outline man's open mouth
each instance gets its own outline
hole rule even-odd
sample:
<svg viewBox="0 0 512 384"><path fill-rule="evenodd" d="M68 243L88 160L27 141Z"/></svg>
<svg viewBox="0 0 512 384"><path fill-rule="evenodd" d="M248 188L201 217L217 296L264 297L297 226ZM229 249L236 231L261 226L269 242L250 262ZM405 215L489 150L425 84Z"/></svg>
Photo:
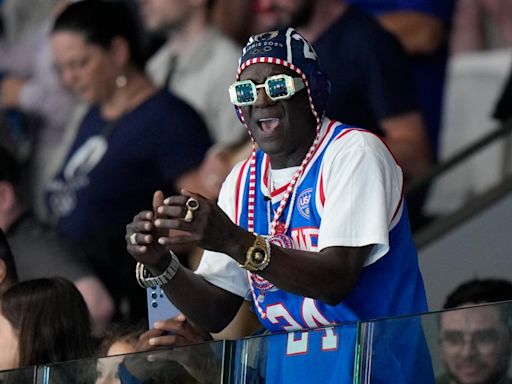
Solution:
<svg viewBox="0 0 512 384"><path fill-rule="evenodd" d="M279 126L280 120L279 118L262 118L264 119L259 119L257 124L264 133L269 133L273 131Z"/></svg>

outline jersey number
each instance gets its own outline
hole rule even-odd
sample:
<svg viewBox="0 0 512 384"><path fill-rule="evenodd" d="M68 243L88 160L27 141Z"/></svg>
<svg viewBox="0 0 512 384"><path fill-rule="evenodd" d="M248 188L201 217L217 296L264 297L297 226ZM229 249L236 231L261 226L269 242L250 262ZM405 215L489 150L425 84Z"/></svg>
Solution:
<svg viewBox="0 0 512 384"><path fill-rule="evenodd" d="M310 298L304 298L301 310L302 316L308 328L316 328L324 326L333 325L320 312L316 306L314 300ZM285 307L280 303L267 306L267 317L270 322L274 324L279 324L281 318L288 324L282 327L287 331L296 331L303 328L291 315ZM288 333L287 346L286 355L291 355L304 354L308 352L309 336L310 331L303 331L299 332L292 332ZM326 333L321 340L321 345L322 351L335 350L338 348L338 337L333 326L320 329L313 331Z"/></svg>

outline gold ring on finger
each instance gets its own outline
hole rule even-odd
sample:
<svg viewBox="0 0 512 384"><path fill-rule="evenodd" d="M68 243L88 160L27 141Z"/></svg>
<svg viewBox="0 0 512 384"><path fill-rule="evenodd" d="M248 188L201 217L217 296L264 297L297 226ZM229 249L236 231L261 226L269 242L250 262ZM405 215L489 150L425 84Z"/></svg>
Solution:
<svg viewBox="0 0 512 384"><path fill-rule="evenodd" d="M184 218L185 222L191 222L193 219L193 212L199 209L199 203L195 198L191 197L186 201L185 205L187 209L187 212Z"/></svg>

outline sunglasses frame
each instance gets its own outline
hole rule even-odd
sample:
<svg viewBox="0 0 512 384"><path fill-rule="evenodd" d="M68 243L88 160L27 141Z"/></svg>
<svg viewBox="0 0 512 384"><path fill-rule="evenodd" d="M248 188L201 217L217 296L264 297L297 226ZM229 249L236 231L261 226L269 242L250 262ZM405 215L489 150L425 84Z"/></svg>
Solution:
<svg viewBox="0 0 512 384"><path fill-rule="evenodd" d="M299 77L294 77L284 74L280 74L267 77L264 83L256 85L252 80L243 80L235 82L229 86L229 91L230 99L233 104L240 107L254 104L258 98L257 91L260 88L264 88L267 95L271 100L276 101L287 99L292 97L296 93L305 88L305 85L303 79ZM270 96L270 90L269 81L284 79L286 88L288 92L286 95L274 97ZM251 101L243 102L239 102L237 95L236 88L242 85L251 85L251 89L255 98Z"/></svg>

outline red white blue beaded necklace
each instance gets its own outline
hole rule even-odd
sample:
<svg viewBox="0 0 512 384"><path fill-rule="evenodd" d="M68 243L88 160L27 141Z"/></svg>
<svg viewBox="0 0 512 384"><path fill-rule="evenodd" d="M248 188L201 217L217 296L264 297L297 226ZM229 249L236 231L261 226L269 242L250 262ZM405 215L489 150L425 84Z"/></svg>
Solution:
<svg viewBox="0 0 512 384"><path fill-rule="evenodd" d="M322 123L322 117L318 115L313 105L313 100L307 78L300 68L284 60L264 57L249 60L241 65L238 70L237 79L239 78L241 72L248 66L259 62L263 62L277 64L285 66L295 71L301 76L305 83L309 101L314 115L317 122L315 138L306 155L289 183L277 209L274 213L273 221L270 224L270 208L267 209L269 226L269 241L279 246L283 247L292 248L293 244L291 238L286 235L289 227L294 207L296 196L296 191L301 177L317 149L320 138L320 130ZM254 223L256 184L256 146L255 141L248 128L245 122L244 116L239 107L237 107L240 119L248 130L252 143L252 151L250 160L248 202L248 225L247 230L254 233ZM254 301L255 306L259 313L262 319L266 318L266 314L259 304L264 301L265 291L272 289L274 285L258 275L248 271L251 291ZM284 223L279 220L285 209L290 199L290 205L286 220ZM257 297L253 286L255 285L260 289L260 293Z"/></svg>

